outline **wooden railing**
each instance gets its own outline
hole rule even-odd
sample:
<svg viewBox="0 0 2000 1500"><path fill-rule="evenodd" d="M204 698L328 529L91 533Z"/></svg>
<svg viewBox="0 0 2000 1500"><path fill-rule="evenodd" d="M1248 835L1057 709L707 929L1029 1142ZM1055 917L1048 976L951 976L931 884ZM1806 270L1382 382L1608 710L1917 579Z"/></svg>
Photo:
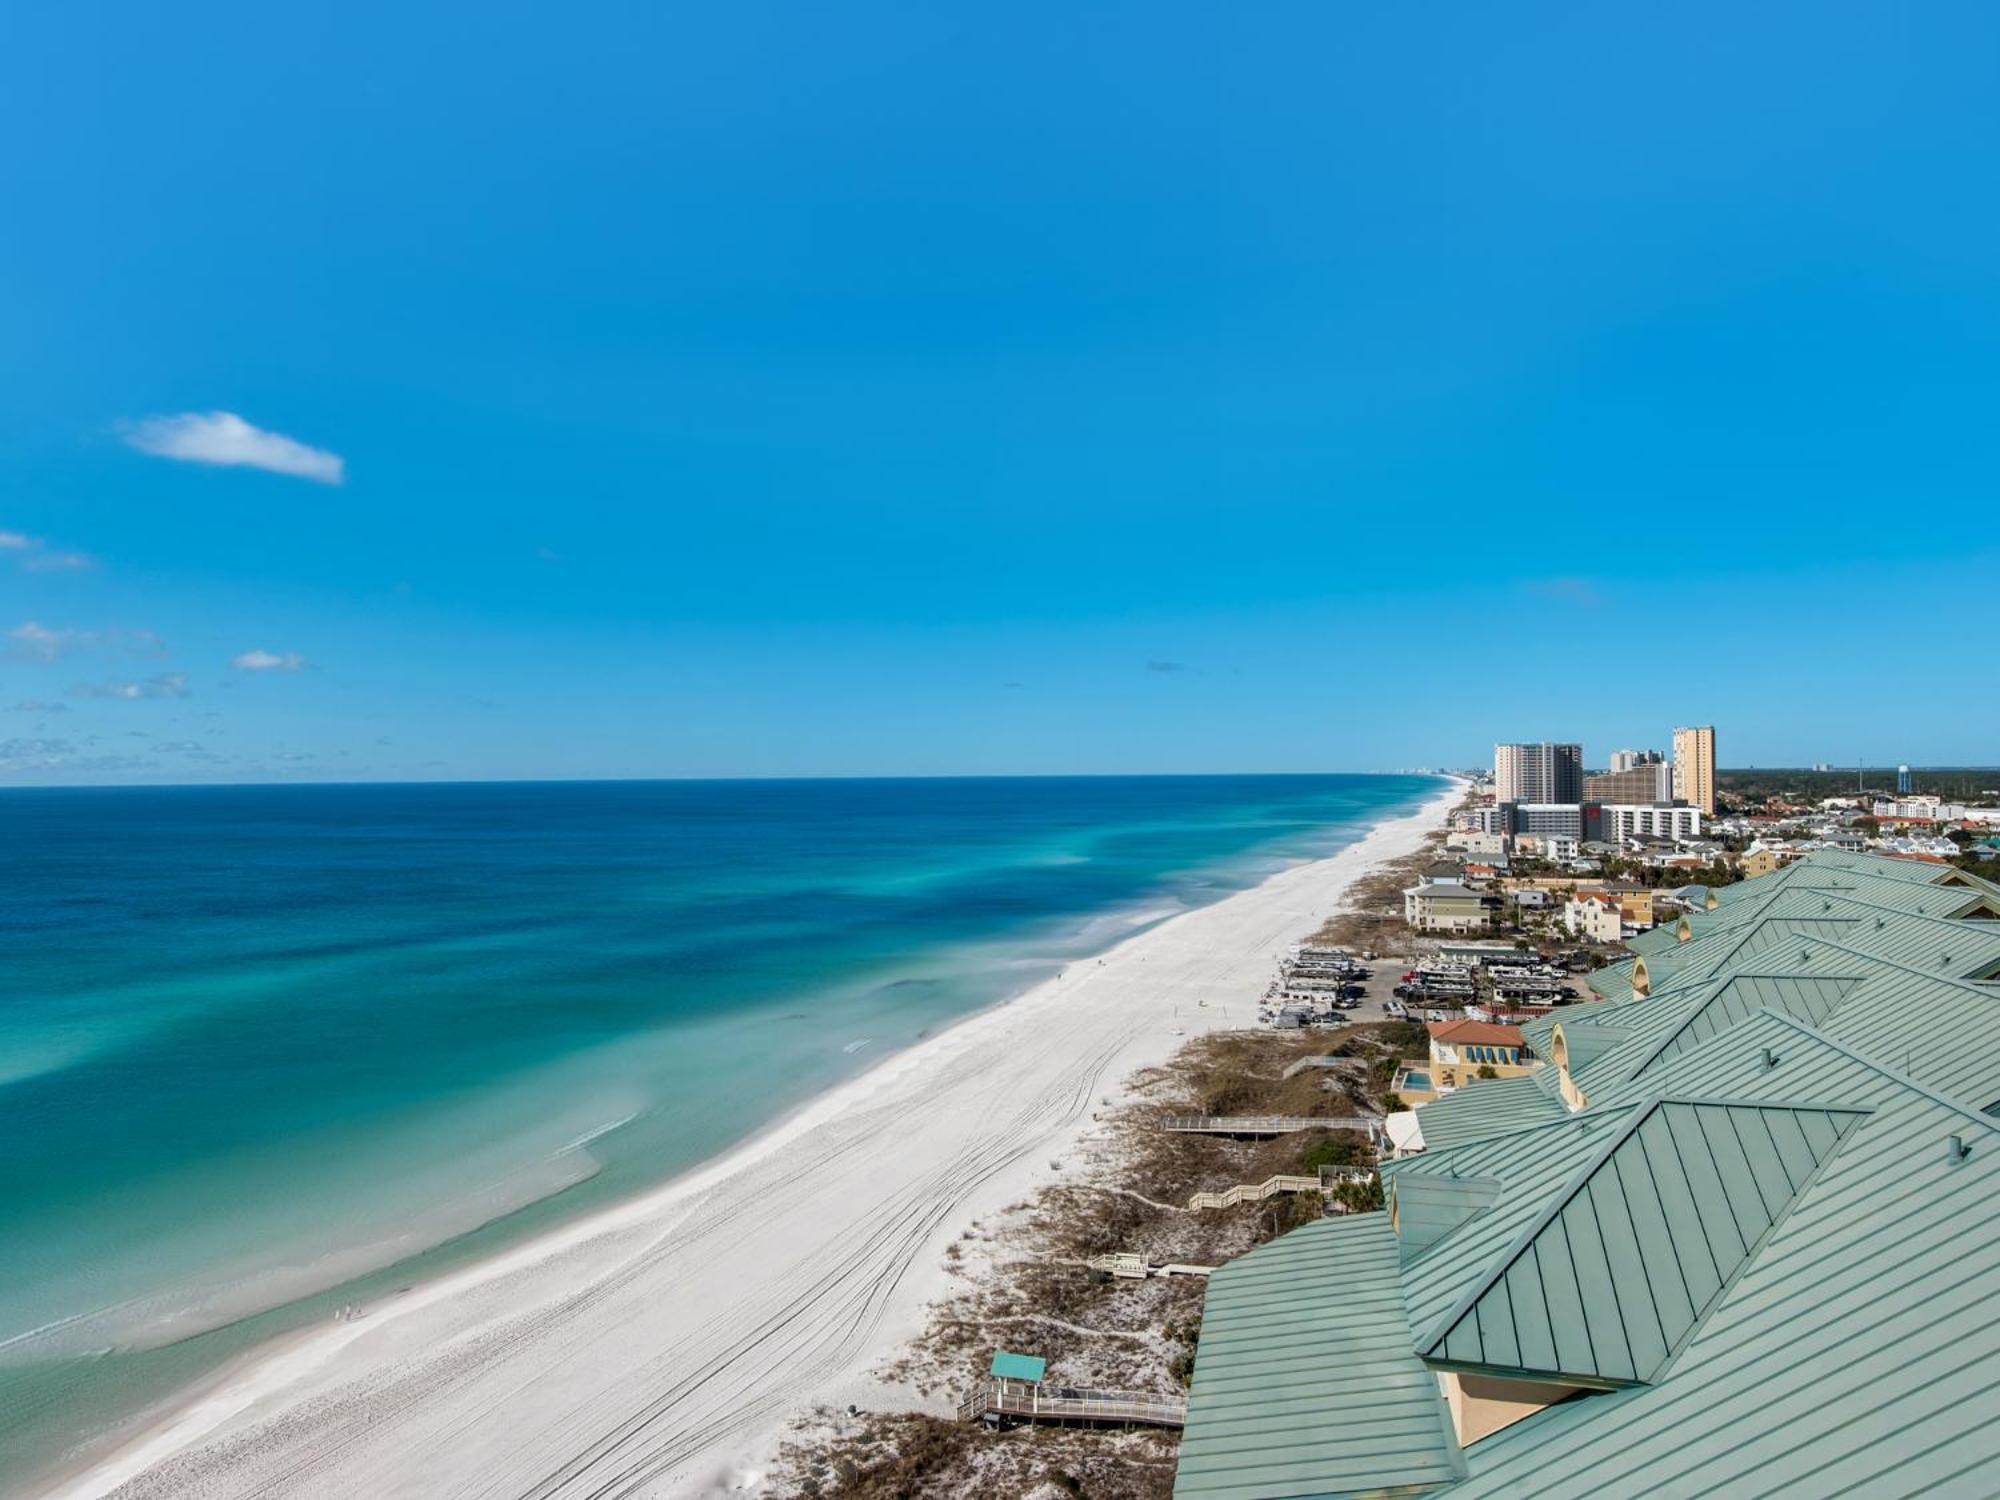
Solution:
<svg viewBox="0 0 2000 1500"><path fill-rule="evenodd" d="M1115 1252L1090 1259L1086 1264L1089 1269L1106 1273L1114 1277L1128 1279L1144 1279L1155 1276L1196 1275L1206 1276L1213 1271L1214 1267L1189 1263L1172 1263L1156 1266L1149 1264L1143 1255L1136 1252Z"/></svg>
<svg viewBox="0 0 2000 1500"><path fill-rule="evenodd" d="M1188 1208L1192 1211L1230 1207L1244 1202L1261 1201L1279 1193L1290 1192L1319 1191L1322 1184L1317 1176L1273 1175L1260 1184L1241 1184L1222 1192L1197 1193L1189 1201Z"/></svg>
<svg viewBox="0 0 2000 1500"><path fill-rule="evenodd" d="M1345 1059L1332 1056L1308 1056L1295 1061L1283 1070L1280 1078L1289 1079L1308 1069L1322 1069L1338 1067Z"/></svg>
<svg viewBox="0 0 2000 1500"><path fill-rule="evenodd" d="M1185 1116L1167 1116L1162 1122L1162 1128L1170 1132L1242 1135L1279 1135L1308 1130L1353 1130L1373 1134L1381 1129L1379 1120L1359 1117L1225 1116Z"/></svg>
<svg viewBox="0 0 2000 1500"><path fill-rule="evenodd" d="M969 1421L991 1416L1032 1421L1078 1422L1183 1427L1186 1420L1186 1400L1143 1393L1096 1391L992 1378L983 1379L960 1403L960 1416Z"/></svg>

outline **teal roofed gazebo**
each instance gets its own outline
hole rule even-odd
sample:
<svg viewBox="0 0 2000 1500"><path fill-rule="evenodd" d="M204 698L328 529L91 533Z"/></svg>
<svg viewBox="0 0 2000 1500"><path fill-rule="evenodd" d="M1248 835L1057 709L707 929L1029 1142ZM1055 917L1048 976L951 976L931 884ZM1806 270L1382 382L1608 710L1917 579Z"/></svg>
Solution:
<svg viewBox="0 0 2000 1500"><path fill-rule="evenodd" d="M1038 1383L1044 1379L1047 1363L1043 1358L996 1350L992 1357L989 1372L993 1378Z"/></svg>

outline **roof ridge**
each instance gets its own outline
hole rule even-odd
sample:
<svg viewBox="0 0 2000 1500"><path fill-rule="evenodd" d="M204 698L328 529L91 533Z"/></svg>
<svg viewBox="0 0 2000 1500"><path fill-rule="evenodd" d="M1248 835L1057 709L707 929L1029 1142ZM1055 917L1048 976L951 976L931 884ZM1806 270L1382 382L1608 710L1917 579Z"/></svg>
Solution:
<svg viewBox="0 0 2000 1500"><path fill-rule="evenodd" d="M1663 1094L1602 1108L1629 1110L1629 1115L1597 1150L1561 1184L1543 1207L1498 1255L1488 1262L1488 1270L1442 1315L1433 1322L1418 1343L1419 1353L1428 1353L1506 1274L1514 1264L1600 1171L1619 1147L1662 1107L1672 1104L1705 1107L1760 1109L1768 1107L1796 1112L1871 1114L1868 1108L1844 1105L1792 1104L1680 1094ZM1586 1121L1594 1111L1586 1111L1558 1124Z"/></svg>
<svg viewBox="0 0 2000 1500"><path fill-rule="evenodd" d="M1867 984L1869 976L1802 974L1795 970L1791 972L1746 970L1712 977L1715 989L1689 1008L1688 1012L1674 1025L1659 1035L1654 1046L1621 1081L1628 1082L1638 1077L1662 1055L1691 1026L1708 1005L1715 1002L1724 992L1741 980L1783 980L1788 981L1853 979L1858 983ZM1769 1010L1770 1006L1758 1006L1757 1011Z"/></svg>
<svg viewBox="0 0 2000 1500"><path fill-rule="evenodd" d="M2000 1133L2000 1118L1986 1115L1970 1106L1952 1098L1852 1046L1782 1012L1766 1007L1762 1007L1731 1032L1721 1033L1711 1041L1722 1042L1757 1016L1768 1016L1857 1063L1996 1133Z"/></svg>
<svg viewBox="0 0 2000 1500"><path fill-rule="evenodd" d="M1500 1135L1477 1138L1383 1163L1380 1167L1397 1176L1399 1167L1411 1172L1421 1172L1417 1164L1425 1162L1446 1163L1452 1153L1488 1144L1499 1138L1515 1139L1546 1130L1591 1123L1617 1112L1639 1107L1643 1101L1629 1100L1608 1102L1604 1105L1504 1132ZM1515 1078L1494 1081L1500 1083L1529 1082L1535 1075L1523 1074ZM1432 1172L1420 1175L1440 1175Z"/></svg>
<svg viewBox="0 0 2000 1500"><path fill-rule="evenodd" d="M1852 956L1938 983L1982 993L1976 981L1917 967L1902 960L1874 954L1826 939L1810 940Z"/></svg>

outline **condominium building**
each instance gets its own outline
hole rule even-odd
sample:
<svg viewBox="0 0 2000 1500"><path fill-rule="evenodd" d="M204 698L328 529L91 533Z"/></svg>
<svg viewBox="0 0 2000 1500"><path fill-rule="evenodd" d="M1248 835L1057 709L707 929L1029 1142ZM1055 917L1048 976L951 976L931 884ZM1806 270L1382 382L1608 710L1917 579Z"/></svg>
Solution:
<svg viewBox="0 0 2000 1500"><path fill-rule="evenodd" d="M1673 735L1673 797L1699 808L1705 814L1712 817L1715 813L1715 731L1713 726L1675 728Z"/></svg>
<svg viewBox="0 0 2000 1500"><path fill-rule="evenodd" d="M1598 836L1608 841L1620 841L1633 838L1682 840L1700 838L1702 826L1702 812L1698 807L1663 803L1643 804L1605 804L1598 808Z"/></svg>
<svg viewBox="0 0 2000 1500"><path fill-rule="evenodd" d="M1651 762L1643 762L1585 778L1583 800L1587 802L1626 804L1672 801L1674 796L1672 768L1661 759Z"/></svg>
<svg viewBox="0 0 2000 1500"><path fill-rule="evenodd" d="M1583 804L1572 802L1538 802L1509 804L1503 809L1507 815L1508 831L1514 835L1557 836L1579 839L1585 837L1585 814Z"/></svg>
<svg viewBox="0 0 2000 1500"><path fill-rule="evenodd" d="M1582 749L1581 744L1544 742L1495 745L1495 798L1497 802L1553 803L1578 802L1582 797Z"/></svg>

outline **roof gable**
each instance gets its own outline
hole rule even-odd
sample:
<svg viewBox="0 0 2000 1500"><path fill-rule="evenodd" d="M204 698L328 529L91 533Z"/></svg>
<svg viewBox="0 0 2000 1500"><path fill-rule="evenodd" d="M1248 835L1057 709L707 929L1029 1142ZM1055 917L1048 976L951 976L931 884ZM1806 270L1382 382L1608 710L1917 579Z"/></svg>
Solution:
<svg viewBox="0 0 2000 1500"><path fill-rule="evenodd" d="M1750 1260L1814 1174L1866 1111L1668 1099L1641 1109L1566 1186L1442 1323L1442 1331L1420 1351L1433 1364L1586 1385L1654 1382Z"/></svg>

